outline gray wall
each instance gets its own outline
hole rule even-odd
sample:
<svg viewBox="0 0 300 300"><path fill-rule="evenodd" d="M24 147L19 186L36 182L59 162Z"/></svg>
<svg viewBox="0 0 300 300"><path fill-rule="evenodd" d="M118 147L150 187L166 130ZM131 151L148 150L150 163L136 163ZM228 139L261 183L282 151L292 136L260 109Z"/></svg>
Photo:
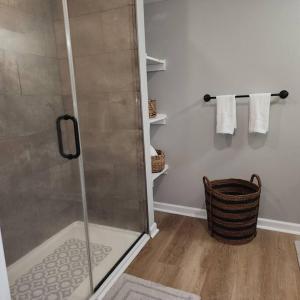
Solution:
<svg viewBox="0 0 300 300"><path fill-rule="evenodd" d="M252 173L259 173L263 182L263 189L260 216L285 221L300 222L300 201L299 197L300 173L300 144L299 140L300 116L300 1L260 0L250 1L230 0L226 1L218 0L169 0L146 5L146 36L148 53L153 56L166 57L168 61L168 71L149 75L150 97L159 99L159 110L168 114L168 125L153 129L152 135L153 144L166 151L170 169L168 176L163 177L156 185L155 201L204 208L204 195L201 176L206 175L210 178L238 177L248 179ZM215 134L215 103L205 104L201 99L206 92L215 95L232 93L267 92L276 92L282 89L290 90L290 96L286 101L274 99L271 110L270 131L268 135L248 135L248 108L247 101L238 101L238 129L234 137Z"/></svg>

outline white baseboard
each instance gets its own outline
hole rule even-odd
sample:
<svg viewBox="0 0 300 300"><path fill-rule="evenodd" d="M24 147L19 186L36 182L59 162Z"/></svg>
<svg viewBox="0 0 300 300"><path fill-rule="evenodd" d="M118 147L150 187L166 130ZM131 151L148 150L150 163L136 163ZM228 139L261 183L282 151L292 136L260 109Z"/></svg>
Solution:
<svg viewBox="0 0 300 300"><path fill-rule="evenodd" d="M158 234L159 230L157 226L157 223L153 223L150 228L150 234L151 238L153 238Z"/></svg>
<svg viewBox="0 0 300 300"><path fill-rule="evenodd" d="M144 234L138 242L131 250L117 267L110 275L97 291L90 299L91 300L100 300L104 298L105 294L109 291L112 286L123 273L130 264L143 248L150 238L149 234Z"/></svg>
<svg viewBox="0 0 300 300"><path fill-rule="evenodd" d="M159 202L154 202L154 210L174 214L182 215L196 218L205 219L207 218L206 210L198 208L183 206ZM262 218L258 218L258 228L268 230L287 233L298 235L300 235L300 224L280 221L270 219Z"/></svg>

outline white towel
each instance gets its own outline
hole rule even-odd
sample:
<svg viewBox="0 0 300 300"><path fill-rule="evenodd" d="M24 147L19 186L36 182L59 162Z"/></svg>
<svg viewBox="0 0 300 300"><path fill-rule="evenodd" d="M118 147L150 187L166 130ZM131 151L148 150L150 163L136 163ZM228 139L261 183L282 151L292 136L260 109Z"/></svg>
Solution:
<svg viewBox="0 0 300 300"><path fill-rule="evenodd" d="M266 134L269 130L269 116L270 112L271 94L269 93L262 93L260 94L250 94L249 115L249 132L252 133L256 132L257 133Z"/></svg>
<svg viewBox="0 0 300 300"><path fill-rule="evenodd" d="M224 95L222 96L217 96L217 129L217 133L222 134L234 134L234 130L237 128L236 109L236 102L235 95Z"/></svg>

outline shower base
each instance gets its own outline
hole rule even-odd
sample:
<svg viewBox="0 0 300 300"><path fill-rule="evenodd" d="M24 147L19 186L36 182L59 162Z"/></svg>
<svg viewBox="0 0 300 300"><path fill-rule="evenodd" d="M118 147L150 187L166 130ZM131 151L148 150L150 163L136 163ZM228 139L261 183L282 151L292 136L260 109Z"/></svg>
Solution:
<svg viewBox="0 0 300 300"><path fill-rule="evenodd" d="M8 273L12 297L13 300L22 299L40 300L44 299L51 300L58 300L65 299L80 300L85 299L90 293L89 273L86 246L84 234L84 222L78 221L71 224L37 247L13 264L8 267ZM93 224L89 224L90 243L94 285L101 281L105 276L140 235L140 233L111 227Z"/></svg>

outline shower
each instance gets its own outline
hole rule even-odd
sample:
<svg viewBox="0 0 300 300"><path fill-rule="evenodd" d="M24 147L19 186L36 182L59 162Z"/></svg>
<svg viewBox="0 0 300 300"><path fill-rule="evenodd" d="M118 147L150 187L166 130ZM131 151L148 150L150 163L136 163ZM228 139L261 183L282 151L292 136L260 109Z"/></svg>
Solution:
<svg viewBox="0 0 300 300"><path fill-rule="evenodd" d="M131 0L120 1L36 0L0 1L0 144L2 154L0 160L0 223L9 282L12 299L86 299L96 290L129 250L148 229L143 136L141 116L141 99L139 91L139 62L137 49L135 3Z"/></svg>

